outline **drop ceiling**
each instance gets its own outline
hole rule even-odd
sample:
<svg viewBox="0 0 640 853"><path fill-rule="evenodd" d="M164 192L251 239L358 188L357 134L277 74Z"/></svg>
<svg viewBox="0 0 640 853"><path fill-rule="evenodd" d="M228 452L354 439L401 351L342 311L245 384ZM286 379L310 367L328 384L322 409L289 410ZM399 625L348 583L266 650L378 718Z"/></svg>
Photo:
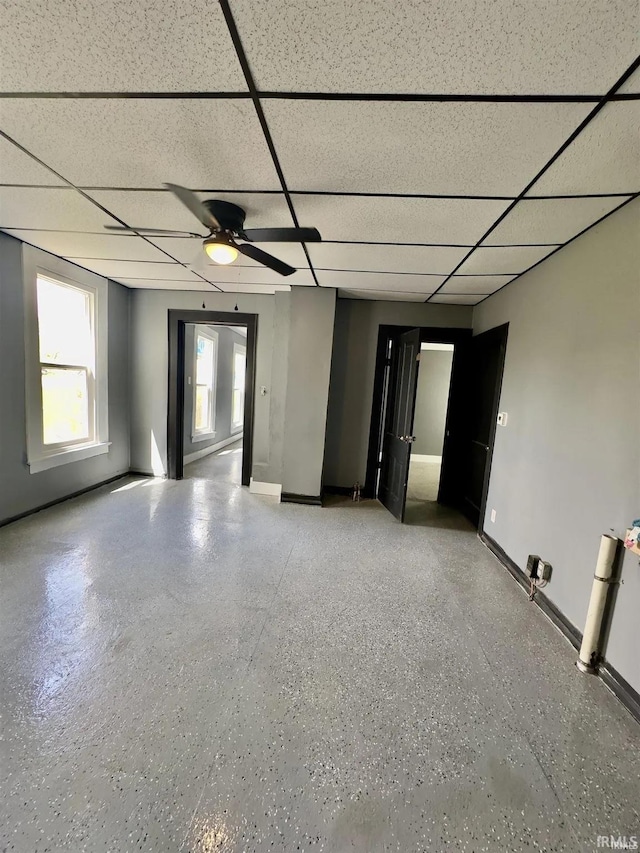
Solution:
<svg viewBox="0 0 640 853"><path fill-rule="evenodd" d="M269 293L295 286L336 288L343 297L474 305L496 292L640 193L640 34L639 5L628 0L582 3L545 0L519 5L510 0L451 0L444 2L373 0L308 2L284 0L192 0L182 3L76 0L71 14L69 4L4 0L0 44L0 229L132 288ZM322 244L261 244L299 270L285 279L246 258L229 267L194 263L200 244L198 238L113 235L104 226L122 224L205 233L162 183L182 183L207 198L230 200L247 209L246 227L317 226L323 235Z"/></svg>

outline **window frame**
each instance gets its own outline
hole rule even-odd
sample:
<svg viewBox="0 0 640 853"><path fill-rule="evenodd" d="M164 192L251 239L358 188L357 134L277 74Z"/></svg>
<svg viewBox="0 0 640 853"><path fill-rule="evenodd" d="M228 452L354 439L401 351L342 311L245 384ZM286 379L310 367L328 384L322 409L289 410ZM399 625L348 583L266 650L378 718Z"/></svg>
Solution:
<svg viewBox="0 0 640 853"><path fill-rule="evenodd" d="M23 258L25 325L25 402L26 424L26 463L31 474L36 474L51 468L108 453L110 444L108 438L108 356L107 345L108 323L108 285L107 280L80 268L73 268L66 262L28 245L23 245ZM38 277L88 294L91 306L90 316L94 347L92 365L68 365L41 362L37 292ZM90 437L52 444L44 444L42 384L42 367L47 364L56 369L87 370L87 389L89 397Z"/></svg>
<svg viewBox="0 0 640 853"><path fill-rule="evenodd" d="M232 390L231 409L231 433L240 432L244 427L244 395L246 392L246 345L234 341L233 346L232 375L232 381L231 386ZM234 405L234 397L236 390L235 381L236 375L235 366L237 354L241 354L244 358L245 370L245 381L243 391L242 420L238 421L234 421L233 417Z"/></svg>
<svg viewBox="0 0 640 853"><path fill-rule="evenodd" d="M193 359L192 390L192 415L191 442L195 443L215 438L216 432L216 407L218 383L218 332L213 330L201 329L196 325L194 336ZM213 342L212 386L210 390L210 429L196 430L197 386L197 366L198 340L201 337Z"/></svg>

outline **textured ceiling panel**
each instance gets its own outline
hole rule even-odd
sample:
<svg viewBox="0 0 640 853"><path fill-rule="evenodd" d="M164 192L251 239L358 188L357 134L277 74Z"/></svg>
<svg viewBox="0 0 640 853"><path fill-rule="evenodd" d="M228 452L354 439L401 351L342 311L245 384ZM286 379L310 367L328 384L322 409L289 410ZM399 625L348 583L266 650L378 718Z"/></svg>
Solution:
<svg viewBox="0 0 640 853"><path fill-rule="evenodd" d="M423 0L378 0L294 2L287 0L232 0L231 5L259 87L271 90L393 92L492 93L605 93L637 55L638 5L630 0L573 0L515 3L511 0L438 0L428 3Z"/></svg>
<svg viewBox="0 0 640 853"><path fill-rule="evenodd" d="M476 293L486 294L491 293L500 288L515 277L512 275L480 275L476 276L472 275L467 276L463 275L459 276L452 276L440 292L457 294Z"/></svg>
<svg viewBox="0 0 640 853"><path fill-rule="evenodd" d="M429 301L433 303L459 305L474 305L481 301L485 296L478 294L449 294L441 292L431 298Z"/></svg>
<svg viewBox="0 0 640 853"><path fill-rule="evenodd" d="M224 283L219 285L224 292L237 293L250 293L267 295L282 291L287 292L291 289L289 285L283 284L274 285L254 283L230 282L232 283Z"/></svg>
<svg viewBox="0 0 640 853"><path fill-rule="evenodd" d="M2 103L2 129L67 179L80 186L129 187L160 187L165 181L192 187L230 187L236 189L280 189L280 184L252 103L246 100L51 99L11 99Z"/></svg>
<svg viewBox="0 0 640 853"><path fill-rule="evenodd" d="M475 244L497 218L508 207L509 201L451 199L428 199L309 195L295 197L294 204L300 223L318 227L324 239L382 242Z"/></svg>
<svg viewBox="0 0 640 853"><path fill-rule="evenodd" d="M578 104L449 103L391 103L278 100L265 102L265 111L289 188L293 190L314 190L517 196L591 110L592 105Z"/></svg>
<svg viewBox="0 0 640 853"><path fill-rule="evenodd" d="M218 4L202 0L191 0L187 3L159 0L110 0L104 3L93 0L35 3L30 0L5 0L2 5L3 22L0 31L0 80L3 91L186 91L191 90L240 91L246 88L242 72Z"/></svg>
<svg viewBox="0 0 640 853"><path fill-rule="evenodd" d="M224 283L243 283L287 285L316 286L311 273L308 269L300 269L291 275L284 277L273 271L263 266L257 265L251 267L245 266L208 264L205 268L197 271L205 278L224 287Z"/></svg>
<svg viewBox="0 0 640 853"><path fill-rule="evenodd" d="M41 185L67 186L59 179L48 169L41 165L3 137L0 137L0 183L7 183ZM0 107L0 124L2 119L2 107Z"/></svg>
<svg viewBox="0 0 640 853"><path fill-rule="evenodd" d="M128 279L121 276L113 279L127 287L134 289L182 290L187 291L201 290L209 293L220 292L213 288L210 284L200 279L194 279L187 281L180 281L160 279Z"/></svg>
<svg viewBox="0 0 640 853"><path fill-rule="evenodd" d="M198 278L189 270L178 264L170 262L164 263L108 260L84 259L81 265L103 276L117 280L121 278L130 279L189 281L194 281Z"/></svg>
<svg viewBox="0 0 640 853"><path fill-rule="evenodd" d="M104 224L114 225L114 220L105 214L74 190L0 187L0 228L70 230L102 232Z"/></svg>
<svg viewBox="0 0 640 853"><path fill-rule="evenodd" d="M640 93L640 69L637 69L619 89L618 94Z"/></svg>
<svg viewBox="0 0 640 853"><path fill-rule="evenodd" d="M508 247L480 248L475 250L456 272L458 274L471 274L486 275L516 273L522 272L552 252L557 247L510 246Z"/></svg>
<svg viewBox="0 0 640 853"><path fill-rule="evenodd" d="M530 191L528 195L635 192L640 191L640 100L607 104L537 182Z"/></svg>
<svg viewBox="0 0 640 853"><path fill-rule="evenodd" d="M355 271L334 271L316 270L319 285L323 286L351 288L356 287L372 290L398 291L422 293L428 294L434 292L445 280L447 276L435 275L416 275L410 274L396 275L392 273L371 273Z"/></svg>
<svg viewBox="0 0 640 853"><path fill-rule="evenodd" d="M179 261L190 264L195 263L197 255L202 249L201 241L195 238L164 238L152 237L153 241L159 248L163 249ZM308 263L301 244L273 243L254 243L254 245L275 256L298 269L303 268L308 268ZM247 257L243 257L233 264L234 267L240 266L259 267L258 263Z"/></svg>
<svg viewBox="0 0 640 853"><path fill-rule="evenodd" d="M346 289L340 288L338 291L338 296L344 298L358 299L374 301L382 300L387 301L410 302L421 304L425 301L426 295L420 294L385 291L358 289Z"/></svg>
<svg viewBox="0 0 640 853"><path fill-rule="evenodd" d="M562 243L570 239L621 204L625 200L620 198L580 198L578 199L554 199L540 200L536 199L521 201L490 234L486 241L487 245L507 243L534 242Z"/></svg>
<svg viewBox="0 0 640 853"><path fill-rule="evenodd" d="M307 246L314 267L333 269L347 269L396 272L449 274L468 252L468 248L369 245L322 243Z"/></svg>
<svg viewBox="0 0 640 853"><path fill-rule="evenodd" d="M12 230L12 234L25 242L35 245L44 250L63 257L78 259L84 258L144 261L160 261L168 260L157 248L139 237L119 236L75 232Z"/></svg>
<svg viewBox="0 0 640 853"><path fill-rule="evenodd" d="M129 226L184 230L203 234L207 231L171 192L146 192L104 191L92 190L87 193L97 201L126 222ZM246 213L245 227L249 228L256 227L290 227L294 224L283 195L266 194L224 194L216 193L215 198L232 202L242 207ZM211 198L211 194L198 194L201 199Z"/></svg>

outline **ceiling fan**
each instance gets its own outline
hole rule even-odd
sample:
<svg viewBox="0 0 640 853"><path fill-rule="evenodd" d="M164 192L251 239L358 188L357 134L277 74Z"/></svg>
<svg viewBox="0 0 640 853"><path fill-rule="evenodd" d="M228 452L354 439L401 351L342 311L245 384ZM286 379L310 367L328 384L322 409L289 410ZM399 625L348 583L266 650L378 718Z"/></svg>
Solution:
<svg viewBox="0 0 640 853"><path fill-rule="evenodd" d="M203 239L202 247L208 257L219 264L229 264L236 260L239 254L246 256L284 276L290 275L296 272L295 268L252 244L253 241L264 242L319 242L322 238L317 228L270 228L244 229L245 211L240 207L230 202L214 199L201 201L194 192L182 186L166 182L164 186L174 193L177 197L210 232L207 236L192 232L139 227L105 226L106 230L138 233L143 235L190 236ZM202 259L202 253L199 249L198 259Z"/></svg>

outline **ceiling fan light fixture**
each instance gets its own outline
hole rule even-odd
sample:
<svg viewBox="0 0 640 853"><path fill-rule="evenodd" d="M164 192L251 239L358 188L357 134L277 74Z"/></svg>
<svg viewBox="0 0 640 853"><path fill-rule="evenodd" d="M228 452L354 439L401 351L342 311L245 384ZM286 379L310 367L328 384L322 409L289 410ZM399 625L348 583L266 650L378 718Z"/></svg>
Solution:
<svg viewBox="0 0 640 853"><path fill-rule="evenodd" d="M204 242L204 248L209 258L218 264L225 265L232 263L237 259L239 254L237 249L233 245L213 240Z"/></svg>

